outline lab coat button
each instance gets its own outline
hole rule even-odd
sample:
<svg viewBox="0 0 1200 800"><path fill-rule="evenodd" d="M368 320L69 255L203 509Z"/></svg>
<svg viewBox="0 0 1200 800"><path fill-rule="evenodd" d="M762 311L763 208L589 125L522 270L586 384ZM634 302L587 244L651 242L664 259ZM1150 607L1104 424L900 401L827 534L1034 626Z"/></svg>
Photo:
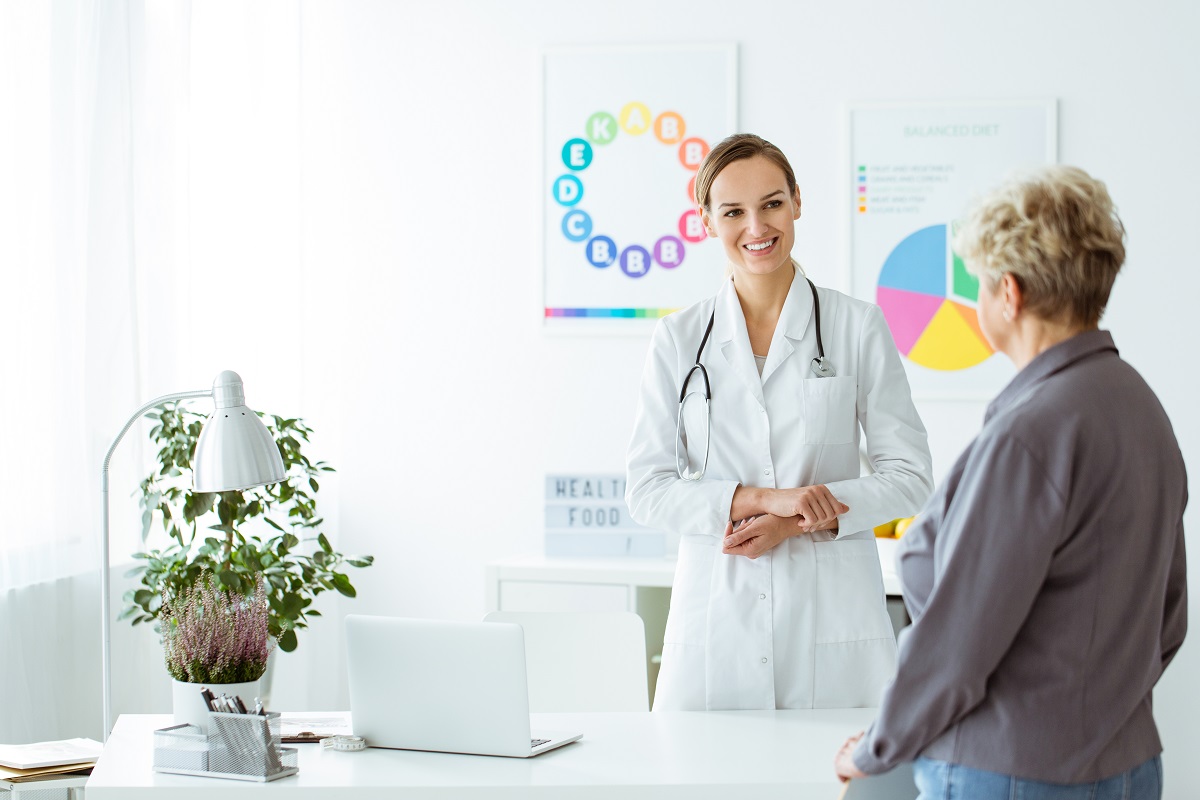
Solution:
<svg viewBox="0 0 1200 800"><path fill-rule="evenodd" d="M760 593L759 598L761 600L765 600L766 598L766 594L764 593Z"/></svg>
<svg viewBox="0 0 1200 800"><path fill-rule="evenodd" d="M764 471L764 475L769 477L772 473L771 469L765 469Z"/></svg>
<svg viewBox="0 0 1200 800"><path fill-rule="evenodd" d="M764 664L768 663L768 659L767 657L763 657L760 661Z"/></svg>

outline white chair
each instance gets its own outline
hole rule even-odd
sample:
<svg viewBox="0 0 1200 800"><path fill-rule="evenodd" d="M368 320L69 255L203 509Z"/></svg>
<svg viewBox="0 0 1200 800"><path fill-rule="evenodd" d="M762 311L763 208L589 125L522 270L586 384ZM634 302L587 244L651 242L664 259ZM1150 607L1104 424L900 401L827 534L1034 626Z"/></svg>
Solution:
<svg viewBox="0 0 1200 800"><path fill-rule="evenodd" d="M637 614L630 612L497 612L486 614L484 621L517 623L523 626L529 687L530 712L648 711L647 666L644 624Z"/></svg>

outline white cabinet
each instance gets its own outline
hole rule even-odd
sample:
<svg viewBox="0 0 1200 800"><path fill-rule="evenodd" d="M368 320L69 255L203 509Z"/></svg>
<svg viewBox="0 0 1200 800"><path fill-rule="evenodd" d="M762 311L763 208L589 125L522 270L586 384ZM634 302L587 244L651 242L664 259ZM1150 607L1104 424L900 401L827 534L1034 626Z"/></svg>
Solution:
<svg viewBox="0 0 1200 800"><path fill-rule="evenodd" d="M568 583L545 580L503 580L498 585L499 593L497 607L489 610L517 611L522 612L564 610L580 612L606 612L631 610L629 602L629 586L613 584Z"/></svg>
<svg viewBox="0 0 1200 800"><path fill-rule="evenodd" d="M674 560L625 558L557 558L537 554L504 559L485 565L487 611L633 611L642 617L646 631L648 684L652 701L658 673L675 564ZM885 589L894 626L898 629L906 620L900 598L899 582L895 570L895 540L877 540Z"/></svg>

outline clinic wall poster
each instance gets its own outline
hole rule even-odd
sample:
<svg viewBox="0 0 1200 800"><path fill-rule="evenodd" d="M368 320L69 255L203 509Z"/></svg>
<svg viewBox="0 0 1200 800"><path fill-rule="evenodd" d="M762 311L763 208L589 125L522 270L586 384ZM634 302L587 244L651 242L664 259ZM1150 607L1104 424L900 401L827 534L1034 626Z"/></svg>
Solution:
<svg viewBox="0 0 1200 800"><path fill-rule="evenodd" d="M1056 105L1054 99L992 103L855 105L848 109L850 248L851 289L855 296L880 305L905 366L915 398L990 400L1014 376L1013 366L1002 354L994 353L981 332L976 312L979 285L952 248L957 220L967 212L969 204L1015 171L1054 162L1057 154Z"/></svg>
<svg viewBox="0 0 1200 800"><path fill-rule="evenodd" d="M544 211L544 320L547 331L647 331L654 320L717 292L726 260L719 242L708 240L691 198L695 172L713 144L736 130L736 47L731 44L694 46L555 48L544 53L543 207Z"/></svg>

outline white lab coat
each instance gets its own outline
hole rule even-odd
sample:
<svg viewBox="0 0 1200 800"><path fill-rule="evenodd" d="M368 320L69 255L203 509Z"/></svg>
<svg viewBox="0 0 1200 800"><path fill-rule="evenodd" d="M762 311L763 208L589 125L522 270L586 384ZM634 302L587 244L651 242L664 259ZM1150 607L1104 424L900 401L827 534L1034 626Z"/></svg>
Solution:
<svg viewBox="0 0 1200 800"><path fill-rule="evenodd" d="M872 528L891 519L916 513L932 491L931 463L926 433L912 402L903 366L879 307L819 287L823 344L837 377L817 379L809 365L817 353L812 297L804 275L797 270L774 334L760 379L733 283L727 280L716 296L659 320L648 354L628 458L627 503L635 521L680 535L680 546L654 708L670 710L855 707L876 705L894 667L895 651ZM737 484L785 489L823 483L851 510L839 517L839 533L793 536L757 560L721 554L721 540ZM674 464L679 388L694 359L715 304L714 329L702 357L711 381L711 446L705 478L694 482L679 479ZM860 424L875 473L860 478Z"/></svg>

